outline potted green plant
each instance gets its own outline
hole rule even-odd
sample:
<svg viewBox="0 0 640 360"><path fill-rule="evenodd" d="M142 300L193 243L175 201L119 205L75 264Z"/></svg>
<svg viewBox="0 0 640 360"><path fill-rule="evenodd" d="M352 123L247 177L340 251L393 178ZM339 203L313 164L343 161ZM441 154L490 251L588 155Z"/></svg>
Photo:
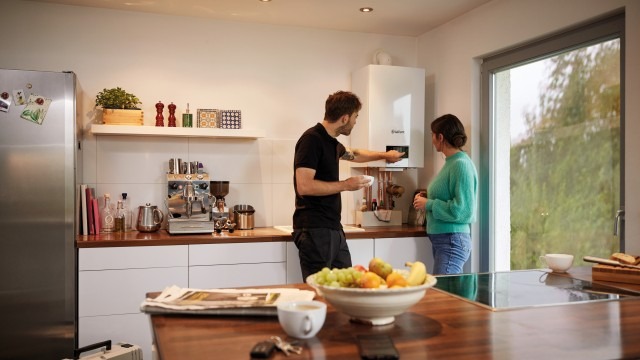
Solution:
<svg viewBox="0 0 640 360"><path fill-rule="evenodd" d="M143 112L138 106L141 102L135 95L127 92L119 87L104 90L96 94L95 107L102 107L103 119L104 124L123 125L143 125Z"/></svg>

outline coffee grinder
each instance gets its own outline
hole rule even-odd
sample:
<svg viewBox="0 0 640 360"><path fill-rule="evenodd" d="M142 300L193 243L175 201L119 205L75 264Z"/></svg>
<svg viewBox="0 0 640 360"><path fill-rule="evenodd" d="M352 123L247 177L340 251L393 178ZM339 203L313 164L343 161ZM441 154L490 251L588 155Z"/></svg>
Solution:
<svg viewBox="0 0 640 360"><path fill-rule="evenodd" d="M211 216L211 220L214 224L214 229L218 234L223 230L228 230L231 234L235 229L236 224L231 221L230 212L229 208L226 206L225 197L229 192L229 181L210 181L210 193L216 200L212 203Z"/></svg>

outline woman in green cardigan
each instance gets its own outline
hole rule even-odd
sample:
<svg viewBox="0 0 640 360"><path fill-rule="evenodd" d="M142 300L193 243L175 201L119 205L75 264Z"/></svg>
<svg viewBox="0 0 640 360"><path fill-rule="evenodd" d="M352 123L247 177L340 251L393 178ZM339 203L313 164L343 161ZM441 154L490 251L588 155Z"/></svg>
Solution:
<svg viewBox="0 0 640 360"><path fill-rule="evenodd" d="M467 143L467 138L463 124L455 115L447 114L436 119L431 124L432 143L437 152L441 152L446 157L445 164L427 188L427 196L415 195L413 206L417 209L426 209L427 235L431 241L434 260L433 274L454 274L461 273L463 266L469 258L471 249L470 224L475 221L478 181L477 171L469 156L461 149Z"/></svg>

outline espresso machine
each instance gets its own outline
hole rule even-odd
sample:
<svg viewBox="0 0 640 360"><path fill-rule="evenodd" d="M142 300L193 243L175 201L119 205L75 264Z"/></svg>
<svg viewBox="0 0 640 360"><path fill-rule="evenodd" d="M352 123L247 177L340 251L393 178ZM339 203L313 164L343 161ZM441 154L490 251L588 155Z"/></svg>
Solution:
<svg viewBox="0 0 640 360"><path fill-rule="evenodd" d="M233 219L231 211L227 206L225 201L225 197L229 192L229 181L210 181L210 193L215 199L211 209L211 219L214 224L214 230L219 234L222 230L226 230L232 233L235 229L236 224L232 221Z"/></svg>
<svg viewBox="0 0 640 360"><path fill-rule="evenodd" d="M209 175L203 171L202 164L196 161L192 162L183 162L178 159L170 159L170 170L167 176L167 186L168 192L166 205L168 210L168 224L167 231L171 234L181 234L212 233L215 229L210 215L211 207L211 196L209 190Z"/></svg>

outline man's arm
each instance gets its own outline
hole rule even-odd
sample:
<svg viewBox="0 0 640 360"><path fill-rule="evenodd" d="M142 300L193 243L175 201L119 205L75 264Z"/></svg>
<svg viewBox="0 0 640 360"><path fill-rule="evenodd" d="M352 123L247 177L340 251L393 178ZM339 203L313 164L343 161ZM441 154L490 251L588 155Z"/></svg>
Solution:
<svg viewBox="0 0 640 360"><path fill-rule="evenodd" d="M386 152L381 152L373 151L362 149L346 149L345 153L340 159L354 162L361 163L379 160L385 160L389 163L394 163L400 160L404 153L405 152L399 152L395 150L390 150Z"/></svg>
<svg viewBox="0 0 640 360"><path fill-rule="evenodd" d="M308 168L301 167L296 169L296 185L298 194L302 196L308 195L317 196L321 196L335 194L344 191L354 191L362 188L368 184L368 180L362 175L351 177L342 181L328 182L314 179L316 170Z"/></svg>

